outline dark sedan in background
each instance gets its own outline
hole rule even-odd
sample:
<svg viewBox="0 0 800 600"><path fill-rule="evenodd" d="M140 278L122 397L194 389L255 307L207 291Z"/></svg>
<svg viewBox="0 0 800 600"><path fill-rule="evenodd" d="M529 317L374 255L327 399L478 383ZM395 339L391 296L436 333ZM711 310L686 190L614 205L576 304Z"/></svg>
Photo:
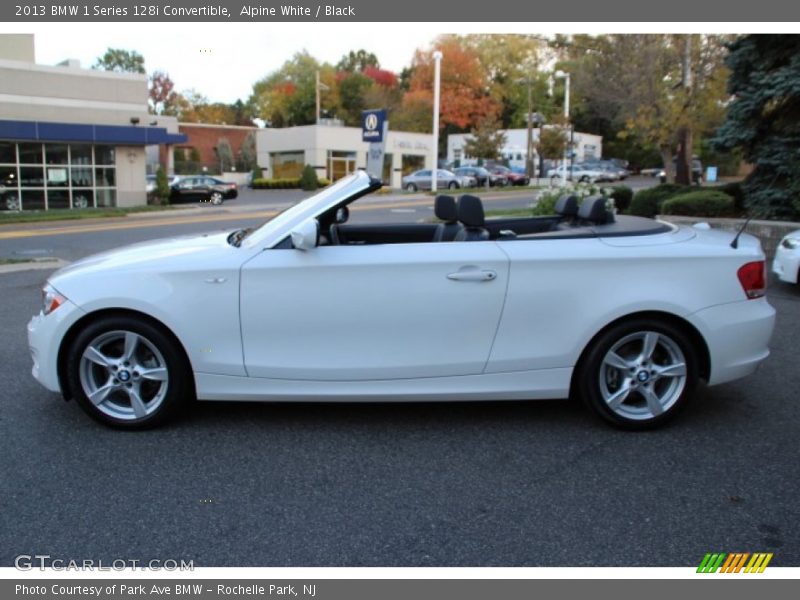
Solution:
<svg viewBox="0 0 800 600"><path fill-rule="evenodd" d="M508 185L523 186L530 184L530 179L526 174L514 172L508 167L500 165L495 165L497 166L488 167L489 172L494 175L501 178L505 178Z"/></svg>
<svg viewBox="0 0 800 600"><path fill-rule="evenodd" d="M218 205L222 203L224 199L232 199L238 197L238 188L237 184L208 176L188 176L180 179L171 186L170 201L174 203L190 201L210 202L211 204Z"/></svg>

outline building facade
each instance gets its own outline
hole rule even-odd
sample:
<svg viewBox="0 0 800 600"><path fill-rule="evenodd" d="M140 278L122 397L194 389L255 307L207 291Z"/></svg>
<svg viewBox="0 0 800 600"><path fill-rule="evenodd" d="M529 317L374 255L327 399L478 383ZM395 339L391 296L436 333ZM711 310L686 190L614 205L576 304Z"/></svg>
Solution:
<svg viewBox="0 0 800 600"><path fill-rule="evenodd" d="M366 169L368 143L363 141L361 128L339 126L327 124L282 128L259 129L256 135L258 163L267 178L288 178L299 177L305 164L315 168L317 175L333 181L358 169ZM433 140L432 135L406 132L389 131L386 139L383 180L392 187L400 188L402 176L419 169L433 168L431 156Z"/></svg>
<svg viewBox="0 0 800 600"><path fill-rule="evenodd" d="M505 130L505 144L501 151L502 159L511 167L517 167L524 168L526 164L527 140L528 130L524 128ZM573 150L573 161L578 162L594 159L600 159L602 155L602 136L579 132L574 132L572 136ZM468 155L465 149L466 140L470 138L470 134L452 134L448 136L447 151L447 162L460 166L477 164L478 159ZM538 127L532 130L534 147L532 158L535 166L539 164L539 157L535 150L541 131Z"/></svg>
<svg viewBox="0 0 800 600"><path fill-rule="evenodd" d="M146 75L115 73L81 68L77 61L68 60L56 66L36 65L33 35L1 34L0 39L0 206L0 210L36 210L114 206L133 206L146 203L146 147L182 143L186 138L178 133L177 121L173 118L155 117L148 114Z"/></svg>
<svg viewBox="0 0 800 600"><path fill-rule="evenodd" d="M172 156L167 156L166 146L160 147L159 156L148 156L148 171L152 171L159 164L168 164L171 160L174 169L170 174L186 174L204 171L219 173L230 170L230 166L236 171L247 170L243 164L242 148L249 135L256 135L258 128L254 126L244 126L198 123L178 123L178 132L186 137L185 141L172 146ZM217 148L223 140L230 144L232 164L224 166Z"/></svg>

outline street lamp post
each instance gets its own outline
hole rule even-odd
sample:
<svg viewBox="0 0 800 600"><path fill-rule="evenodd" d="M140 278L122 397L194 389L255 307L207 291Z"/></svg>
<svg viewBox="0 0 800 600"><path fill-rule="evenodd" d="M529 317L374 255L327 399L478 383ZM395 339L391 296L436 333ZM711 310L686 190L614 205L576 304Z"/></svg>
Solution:
<svg viewBox="0 0 800 600"><path fill-rule="evenodd" d="M321 109L321 100L320 91L324 90L326 91L330 89L328 86L320 81L320 72L316 70L316 124L319 124Z"/></svg>
<svg viewBox="0 0 800 600"><path fill-rule="evenodd" d="M561 79L565 79L565 89L564 112L565 123L569 125L569 112L570 90L570 74L561 70L555 71L555 77ZM570 150L568 141L565 147L564 156L564 161L562 175L562 187L566 186L567 172L568 154Z"/></svg>
<svg viewBox="0 0 800 600"><path fill-rule="evenodd" d="M441 62L443 55L441 51L436 51L433 53L434 65L434 88L433 111L433 139L432 160L433 164L432 171L432 191L436 193L437 187L438 162L439 126L440 90L440 82Z"/></svg>

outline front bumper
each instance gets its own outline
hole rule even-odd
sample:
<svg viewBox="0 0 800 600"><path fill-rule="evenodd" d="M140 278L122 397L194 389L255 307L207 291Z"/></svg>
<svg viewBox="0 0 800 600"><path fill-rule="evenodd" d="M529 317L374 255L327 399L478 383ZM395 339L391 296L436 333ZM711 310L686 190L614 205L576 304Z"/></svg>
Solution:
<svg viewBox="0 0 800 600"><path fill-rule="evenodd" d="M800 270L800 250L785 248L780 244L776 250L775 257L772 264L772 270L780 280L789 283L798 283L798 273Z"/></svg>
<svg viewBox="0 0 800 600"><path fill-rule="evenodd" d="M67 300L53 312L47 315L40 313L32 317L27 326L29 348L33 361L32 376L47 389L54 392L61 392L58 374L58 354L60 346L65 334L73 324L85 314L78 306Z"/></svg>
<svg viewBox="0 0 800 600"><path fill-rule="evenodd" d="M769 356L769 342L774 328L776 311L764 298L756 300L748 300L709 307L687 317L703 336L708 346L710 358L710 372L708 384L715 385L735 380L753 373L761 362Z"/></svg>

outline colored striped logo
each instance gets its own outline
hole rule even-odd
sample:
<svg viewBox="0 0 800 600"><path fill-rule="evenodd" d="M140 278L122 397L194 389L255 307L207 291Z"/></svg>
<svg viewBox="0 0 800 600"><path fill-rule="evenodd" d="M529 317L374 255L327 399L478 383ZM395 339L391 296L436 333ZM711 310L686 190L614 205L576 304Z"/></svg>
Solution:
<svg viewBox="0 0 800 600"><path fill-rule="evenodd" d="M773 556L773 553L707 553L704 557L697 569L697 573L737 573L741 572L746 573L763 573Z"/></svg>

